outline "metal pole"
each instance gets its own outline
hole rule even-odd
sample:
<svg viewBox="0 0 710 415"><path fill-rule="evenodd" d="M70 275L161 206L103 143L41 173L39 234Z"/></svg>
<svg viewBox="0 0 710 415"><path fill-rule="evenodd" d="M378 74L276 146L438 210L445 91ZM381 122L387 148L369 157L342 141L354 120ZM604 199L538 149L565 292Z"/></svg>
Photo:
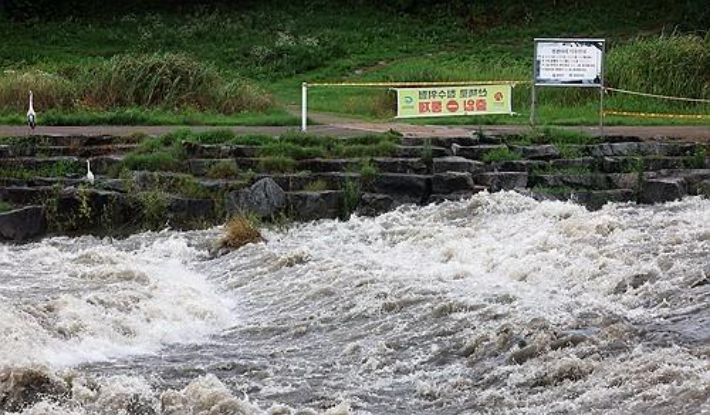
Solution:
<svg viewBox="0 0 710 415"><path fill-rule="evenodd" d="M307 129L307 82L302 82L302 91L301 114L301 131L306 133Z"/></svg>
<svg viewBox="0 0 710 415"><path fill-rule="evenodd" d="M537 38L533 42L533 69L532 90L530 93L531 100L530 105L530 126L535 128L535 101L537 98L535 95L535 84L537 68Z"/></svg>
<svg viewBox="0 0 710 415"><path fill-rule="evenodd" d="M605 137L604 126L604 89L605 85L604 80L604 71L605 49L605 41L602 41L602 50L600 82L601 83L600 88L600 98L599 121L599 127L600 135L602 139Z"/></svg>
<svg viewBox="0 0 710 415"><path fill-rule="evenodd" d="M532 101L530 104L530 125L535 128L535 80L533 80L532 93L531 92L532 97Z"/></svg>

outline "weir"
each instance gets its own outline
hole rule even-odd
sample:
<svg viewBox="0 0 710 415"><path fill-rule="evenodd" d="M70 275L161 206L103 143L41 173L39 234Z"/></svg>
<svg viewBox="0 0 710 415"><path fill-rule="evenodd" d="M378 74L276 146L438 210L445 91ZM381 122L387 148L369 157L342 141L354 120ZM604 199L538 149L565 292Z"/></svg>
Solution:
<svg viewBox="0 0 710 415"><path fill-rule="evenodd" d="M426 137L374 136L342 151L340 155L327 154L327 148L309 147L292 157L272 157L264 150L270 145L287 145L277 139L253 145L205 144L187 139L175 141L180 154L168 163L153 165L126 162L146 138L139 136L80 136L19 138L0 146L0 197L7 211L0 214L0 237L9 240L28 240L48 234L76 234L87 233L124 235L150 228L196 229L220 223L234 211L254 209L243 202L250 186L267 177L283 190L286 202L263 217L267 219L277 216L299 221L329 218L347 218L350 214L377 215L405 204L421 205L468 198L477 193L515 190L539 199L570 200L595 210L610 202L660 203L710 192L710 161L707 142L647 140L632 136L609 136L602 139L583 135L559 137L550 132L533 136L475 134L459 137ZM97 181L90 185L85 178L85 161L89 159ZM332 143L345 143L354 139L333 139ZM366 155L352 153L356 149L371 152Z"/></svg>

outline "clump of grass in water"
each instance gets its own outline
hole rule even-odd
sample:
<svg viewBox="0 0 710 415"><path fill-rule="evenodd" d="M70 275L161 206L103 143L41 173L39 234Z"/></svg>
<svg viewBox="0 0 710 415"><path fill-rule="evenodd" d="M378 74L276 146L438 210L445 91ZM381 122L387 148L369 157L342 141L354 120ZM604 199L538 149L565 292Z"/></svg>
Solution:
<svg viewBox="0 0 710 415"><path fill-rule="evenodd" d="M250 243L255 243L265 241L258 228L256 219L244 213L237 213L228 220L225 226L225 235L219 242L220 247L231 249L238 249Z"/></svg>

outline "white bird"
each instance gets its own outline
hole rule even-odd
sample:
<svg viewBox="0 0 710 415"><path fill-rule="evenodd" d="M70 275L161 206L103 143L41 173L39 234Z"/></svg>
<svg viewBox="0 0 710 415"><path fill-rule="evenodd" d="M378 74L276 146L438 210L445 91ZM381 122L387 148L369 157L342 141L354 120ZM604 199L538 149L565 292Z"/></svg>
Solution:
<svg viewBox="0 0 710 415"><path fill-rule="evenodd" d="M92 185L94 184L95 178L90 168L90 160L87 159L87 169L86 180Z"/></svg>
<svg viewBox="0 0 710 415"><path fill-rule="evenodd" d="M33 92L29 90L29 108L27 114L27 122L30 129L30 132L33 132L36 126L36 114L33 107Z"/></svg>

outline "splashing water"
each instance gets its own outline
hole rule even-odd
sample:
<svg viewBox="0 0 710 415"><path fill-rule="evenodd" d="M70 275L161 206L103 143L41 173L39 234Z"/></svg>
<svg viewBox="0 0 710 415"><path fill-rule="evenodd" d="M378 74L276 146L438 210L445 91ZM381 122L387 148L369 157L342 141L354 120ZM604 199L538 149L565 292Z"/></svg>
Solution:
<svg viewBox="0 0 710 415"><path fill-rule="evenodd" d="M31 414L408 414L695 414L710 412L710 201L695 198L658 206L610 205L595 213L568 202L539 202L512 192L476 195L472 199L419 208L405 207L376 218L354 218L347 222L321 221L265 233L267 241L214 259L207 252L221 231L144 233L122 241L58 238L27 246L0 246L0 338L0 412Z"/></svg>

